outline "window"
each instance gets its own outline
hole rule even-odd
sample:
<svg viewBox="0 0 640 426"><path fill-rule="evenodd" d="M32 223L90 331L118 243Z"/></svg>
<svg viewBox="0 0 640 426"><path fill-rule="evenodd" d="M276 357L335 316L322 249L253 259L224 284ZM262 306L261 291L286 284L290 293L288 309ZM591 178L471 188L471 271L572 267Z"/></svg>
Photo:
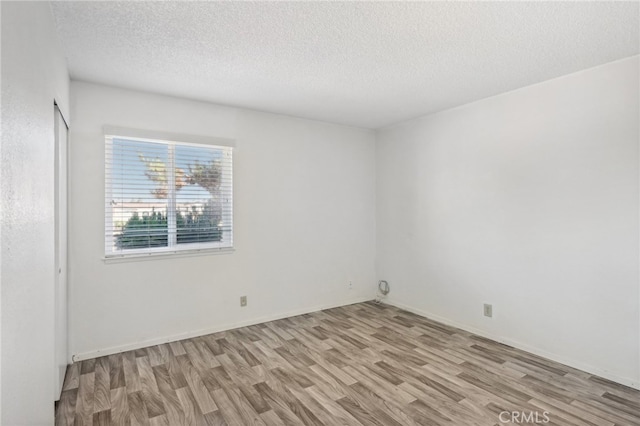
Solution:
<svg viewBox="0 0 640 426"><path fill-rule="evenodd" d="M233 247L232 180L232 147L120 136L107 135L105 159L105 257L181 252L185 250L228 249Z"/></svg>

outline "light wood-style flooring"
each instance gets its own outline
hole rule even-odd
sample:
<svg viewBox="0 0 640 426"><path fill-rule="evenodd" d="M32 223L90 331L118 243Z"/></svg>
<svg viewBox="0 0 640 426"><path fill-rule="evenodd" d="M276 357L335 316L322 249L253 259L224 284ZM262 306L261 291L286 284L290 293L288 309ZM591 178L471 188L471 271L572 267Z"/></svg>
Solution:
<svg viewBox="0 0 640 426"><path fill-rule="evenodd" d="M68 368L62 396L56 411L56 425L323 425L473 425L534 424L592 426L640 425L640 392L545 359L424 318L387 305L362 303L75 363ZM520 413L516 419L504 411Z"/></svg>

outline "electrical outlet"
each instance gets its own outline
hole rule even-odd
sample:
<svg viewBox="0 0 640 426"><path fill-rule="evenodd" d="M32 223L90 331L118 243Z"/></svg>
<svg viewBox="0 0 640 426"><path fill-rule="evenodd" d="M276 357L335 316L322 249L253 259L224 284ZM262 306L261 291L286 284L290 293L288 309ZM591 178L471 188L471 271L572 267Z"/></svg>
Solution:
<svg viewBox="0 0 640 426"><path fill-rule="evenodd" d="M240 306L243 307L247 306L247 296L241 296L240 299Z"/></svg>
<svg viewBox="0 0 640 426"><path fill-rule="evenodd" d="M492 305L490 304L484 304L484 316L487 317L492 317Z"/></svg>

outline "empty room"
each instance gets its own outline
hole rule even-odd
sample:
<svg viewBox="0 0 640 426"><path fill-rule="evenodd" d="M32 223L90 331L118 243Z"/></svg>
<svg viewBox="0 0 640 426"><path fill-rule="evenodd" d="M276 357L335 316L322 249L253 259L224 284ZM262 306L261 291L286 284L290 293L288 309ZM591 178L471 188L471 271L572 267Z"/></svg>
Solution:
<svg viewBox="0 0 640 426"><path fill-rule="evenodd" d="M1 36L0 253L0 422L2 426L360 425L499 426L503 425L640 426L640 2L486 2L0 1Z"/></svg>

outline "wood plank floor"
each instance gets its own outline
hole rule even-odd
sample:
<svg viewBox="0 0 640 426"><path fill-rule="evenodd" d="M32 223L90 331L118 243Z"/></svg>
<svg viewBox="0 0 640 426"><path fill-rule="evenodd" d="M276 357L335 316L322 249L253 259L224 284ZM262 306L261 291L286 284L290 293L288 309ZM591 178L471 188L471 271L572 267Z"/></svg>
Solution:
<svg viewBox="0 0 640 426"><path fill-rule="evenodd" d="M640 392L565 366L386 305L362 303L75 363L68 368L63 393L56 412L56 425L302 425L474 425L537 424L606 426L617 425L640 425Z"/></svg>

